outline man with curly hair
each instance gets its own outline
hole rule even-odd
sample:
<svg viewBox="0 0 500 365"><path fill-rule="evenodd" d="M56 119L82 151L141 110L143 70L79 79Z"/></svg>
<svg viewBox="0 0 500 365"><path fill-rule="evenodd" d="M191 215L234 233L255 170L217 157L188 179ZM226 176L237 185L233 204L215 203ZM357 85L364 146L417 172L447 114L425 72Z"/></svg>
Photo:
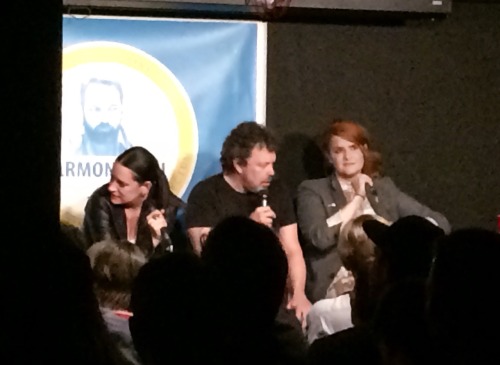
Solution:
<svg viewBox="0 0 500 365"><path fill-rule="evenodd" d="M274 165L276 158L276 141L268 128L255 122L242 122L232 130L223 143L220 160L223 172L210 177L198 183L193 189L188 199L188 206L186 212L186 223L189 237L195 252L201 254L204 238L213 227L225 218L231 216L244 216L272 228L279 238L287 257L289 269L289 282L286 303L287 308L295 311L295 315L303 323L311 305L304 292L306 272L304 260L298 238L296 218L292 198L288 193L284 185L274 178Z"/></svg>

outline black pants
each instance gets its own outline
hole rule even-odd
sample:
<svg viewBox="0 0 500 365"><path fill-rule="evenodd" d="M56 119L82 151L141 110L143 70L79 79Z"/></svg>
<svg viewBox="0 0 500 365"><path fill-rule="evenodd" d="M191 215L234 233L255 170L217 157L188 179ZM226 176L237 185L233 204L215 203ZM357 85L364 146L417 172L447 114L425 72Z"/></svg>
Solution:
<svg viewBox="0 0 500 365"><path fill-rule="evenodd" d="M302 329L300 321L297 318L294 310L288 310L286 307L287 303L284 300L275 319L274 334L280 348L280 356L284 363L288 365L294 365L305 364L308 347L307 341Z"/></svg>

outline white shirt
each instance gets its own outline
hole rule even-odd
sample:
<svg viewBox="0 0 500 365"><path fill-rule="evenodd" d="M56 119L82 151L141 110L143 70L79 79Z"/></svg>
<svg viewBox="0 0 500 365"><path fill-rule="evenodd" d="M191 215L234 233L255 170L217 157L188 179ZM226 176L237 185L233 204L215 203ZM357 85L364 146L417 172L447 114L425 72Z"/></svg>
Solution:
<svg viewBox="0 0 500 365"><path fill-rule="evenodd" d="M306 318L307 322L306 332L307 334L307 339L310 344L317 339L343 330L352 327L350 299L349 294L344 294L334 298L320 300L313 304Z"/></svg>

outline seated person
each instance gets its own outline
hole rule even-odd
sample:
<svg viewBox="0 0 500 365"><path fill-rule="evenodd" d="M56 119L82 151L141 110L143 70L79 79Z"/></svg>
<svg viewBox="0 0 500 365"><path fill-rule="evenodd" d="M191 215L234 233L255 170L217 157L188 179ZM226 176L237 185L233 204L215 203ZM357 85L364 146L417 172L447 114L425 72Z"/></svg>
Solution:
<svg viewBox="0 0 500 365"><path fill-rule="evenodd" d="M220 361L224 364L256 364L260 363L273 364L305 364L306 346L302 333L297 334L289 331L285 326L277 321L286 291L288 268L287 258L278 238L271 229L246 217L235 216L224 219L210 231L201 257L214 281L214 290L221 303L228 303L227 307L222 305L218 314L222 332L226 333L225 358Z"/></svg>
<svg viewBox="0 0 500 365"><path fill-rule="evenodd" d="M381 299L374 314L372 329L375 344L380 354L381 361L385 365L398 365L402 364L409 365L447 363L445 362L436 362L436 358L431 348L425 313L426 301L426 283L421 280L405 280L390 287Z"/></svg>
<svg viewBox="0 0 500 365"><path fill-rule="evenodd" d="M202 253L204 239L213 227L225 218L236 215L246 217L272 228L279 238L287 257L289 269L289 284L287 288L287 296L277 321L284 321L300 332L305 322L305 317L311 304L304 293L306 273L305 263L298 237L296 218L293 202L283 182L275 178L274 164L276 159L277 142L269 129L255 122L242 122L235 127L226 138L223 144L220 156L222 173L211 176L195 185L189 197L186 213L186 221L187 231L194 250L198 254Z"/></svg>
<svg viewBox="0 0 500 365"><path fill-rule="evenodd" d="M330 287L335 287L336 297L321 300L313 304L307 318L307 334L309 343L313 342L317 339L340 331L347 328L352 327L351 308L351 300L355 299L353 288L357 285L360 290L356 291L363 297L367 291L373 261L375 248L374 244L367 236L362 227L363 222L369 219L381 219L371 215L361 215L345 224L341 231L338 246L338 250L342 265L339 273L344 272L348 275L341 276L337 275ZM348 273L352 275L352 282ZM363 300L357 302L362 304Z"/></svg>
<svg viewBox="0 0 500 365"><path fill-rule="evenodd" d="M135 365L140 364L139 359L135 350L129 328L129 318L133 315L129 310L132 285L140 269L147 261L145 256L138 246L126 241L118 242L109 239L94 244L87 251L94 276L94 290L104 319L112 339L128 363Z"/></svg>
<svg viewBox="0 0 500 365"><path fill-rule="evenodd" d="M500 364L497 329L500 322L498 310L500 306L500 298L495 291L500 279L498 260L500 253L500 235L492 230L471 227L457 230L440 240L428 283L427 311L426 315L432 341L435 345L433 354L440 364L458 364L462 365L483 364Z"/></svg>
<svg viewBox="0 0 500 365"><path fill-rule="evenodd" d="M366 280L360 280L360 276L355 275L356 280L354 294L351 298L352 316L353 327L332 334L318 339L310 346L308 355L310 365L330 364L334 358L336 364L357 364L364 363L377 364L381 363L381 354L374 331L374 320L377 314L377 309L388 291L395 286L405 282L414 281L426 282L433 260L437 240L444 236L444 231L423 217L411 215L399 219L395 222L389 225L374 219L367 219L362 222L363 233L373 242L373 260L367 265ZM379 320L378 333L384 332L387 328L381 328ZM416 303L411 309L418 313L419 307Z"/></svg>
<svg viewBox="0 0 500 365"><path fill-rule="evenodd" d="M299 228L304 239L304 255L308 271L306 286L306 293L311 302L315 302L325 297L328 286L341 266L337 248L339 234L342 224L361 214L374 214L382 217L389 221L395 221L403 216L416 215L427 218L447 232L451 229L446 218L441 214L432 210L398 189L390 177L382 176L380 171L381 161L380 154L373 150L367 131L358 123L350 121L333 121L323 134L321 148L327 159L334 168L330 176L320 179L306 180L299 185L297 199L297 211Z"/></svg>
<svg viewBox="0 0 500 365"><path fill-rule="evenodd" d="M130 148L118 156L113 165L110 182L100 187L90 196L85 208L85 214L83 224L83 231L89 246L96 242L109 238L119 242L125 240L135 244L143 250L147 257L161 254L172 245L169 236L175 226L177 210L184 205L181 199L174 195L170 189L167 177L160 167L156 158L145 148L137 146Z"/></svg>
<svg viewBox="0 0 500 365"><path fill-rule="evenodd" d="M7 270L2 273L2 289L6 293L2 299L3 309L1 357L2 363L11 362L5 360L10 359L19 364L95 364L122 365L124 359L113 342L104 323L93 288L93 277L89 259L83 250L74 244L73 237L65 232L61 231L55 237L49 238L42 232L40 237L31 237L28 245L30 252L15 259L12 255L3 257L11 262Z"/></svg>
<svg viewBox="0 0 500 365"><path fill-rule="evenodd" d="M175 365L179 364L200 365L216 365L224 363L216 360L225 350L222 344L227 334L219 330L218 321L214 314L216 309L231 304L212 300L210 284L200 258L192 253L175 251L173 253L150 260L141 268L132 289L131 308L133 315L130 319L130 329L135 347L143 365Z"/></svg>

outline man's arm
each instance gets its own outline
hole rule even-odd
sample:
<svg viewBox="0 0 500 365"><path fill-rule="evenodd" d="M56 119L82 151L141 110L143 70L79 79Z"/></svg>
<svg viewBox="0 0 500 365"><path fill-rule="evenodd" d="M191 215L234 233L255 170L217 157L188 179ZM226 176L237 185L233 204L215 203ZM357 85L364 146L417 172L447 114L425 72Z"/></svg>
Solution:
<svg viewBox="0 0 500 365"><path fill-rule="evenodd" d="M207 236L211 229L211 227L194 227L187 229L187 233L194 251L198 256L200 256L204 242Z"/></svg>
<svg viewBox="0 0 500 365"><path fill-rule="evenodd" d="M188 236L194 252L199 256L201 253L205 239L212 227L215 225L218 215L215 207L217 203L217 199L214 193L214 189L213 180L204 180L195 185L188 198L185 217L185 222Z"/></svg>
<svg viewBox="0 0 500 365"><path fill-rule="evenodd" d="M311 306L311 304L305 295L306 267L301 247L298 239L297 228L297 223L284 226L279 229L279 238L287 257L289 268L289 274L293 291L288 303L288 308L295 310L297 318L304 323L307 314Z"/></svg>

